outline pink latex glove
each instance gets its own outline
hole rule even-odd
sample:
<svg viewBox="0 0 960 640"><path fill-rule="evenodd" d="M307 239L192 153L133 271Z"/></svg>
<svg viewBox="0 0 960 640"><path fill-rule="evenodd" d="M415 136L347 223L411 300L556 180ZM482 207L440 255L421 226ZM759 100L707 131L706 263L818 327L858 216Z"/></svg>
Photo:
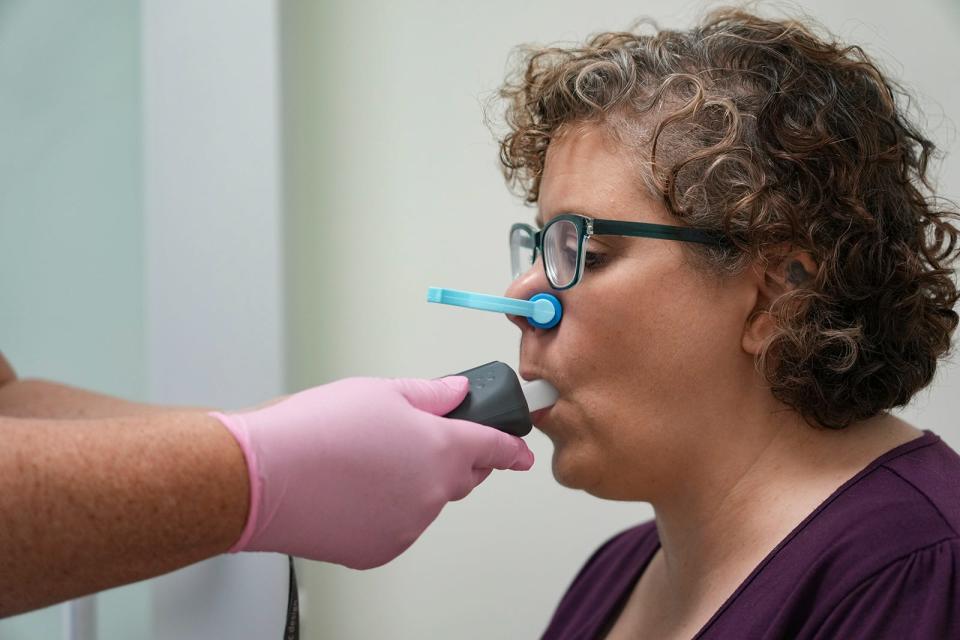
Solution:
<svg viewBox="0 0 960 640"><path fill-rule="evenodd" d="M534 456L521 439L475 423L438 417L456 408L467 394L468 380L460 375L439 380L352 378L305 390L266 407L242 413L211 413L235 436L246 458L251 488L249 516L241 536L230 551L272 551L364 569L385 564L407 549L436 517L447 502L463 498L495 469L529 470Z"/></svg>

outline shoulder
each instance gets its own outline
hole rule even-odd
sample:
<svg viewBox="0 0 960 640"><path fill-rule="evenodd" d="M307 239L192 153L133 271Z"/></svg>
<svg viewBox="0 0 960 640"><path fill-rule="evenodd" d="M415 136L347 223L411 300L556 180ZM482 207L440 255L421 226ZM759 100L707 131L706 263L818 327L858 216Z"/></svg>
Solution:
<svg viewBox="0 0 960 640"><path fill-rule="evenodd" d="M877 638L922 637L960 637L960 512L960 456L936 435L926 431L926 435L879 460L869 480L854 488L842 503L854 513L848 522L853 550L848 579L824 623L828 637L866 637Z"/></svg>
<svg viewBox="0 0 960 640"><path fill-rule="evenodd" d="M889 635L883 628L900 629L898 620L919 624L920 612L929 609L940 629L960 618L960 526L960 458L932 432L884 454L842 486L776 547L748 578L727 605L727 614L713 621L720 638L734 622L761 637L829 638L960 637L960 630L954 635ZM853 633L854 627L871 630L867 635ZM871 616L879 616L871 625L857 620L872 620Z"/></svg>
<svg viewBox="0 0 960 640"><path fill-rule="evenodd" d="M850 576L865 576L898 559L941 542L957 539L960 535L960 457L934 433L926 432L924 436L899 447L879 458L837 492L824 506L819 516L810 520L809 527L824 543L823 560L839 562Z"/></svg>
<svg viewBox="0 0 960 640"><path fill-rule="evenodd" d="M960 455L938 436L927 430L924 436L906 445L907 449L901 453L881 462L879 467L897 478L906 494L911 494L925 502L931 511L936 513L953 532L960 532Z"/></svg>
<svg viewBox="0 0 960 640"><path fill-rule="evenodd" d="M827 569L839 569L852 580L868 576L889 563L937 543L957 538L960 531L960 458L935 434L926 431L924 436L900 446L879 458L844 485L798 528L796 547L810 552L818 565Z"/></svg>
<svg viewBox="0 0 960 640"><path fill-rule="evenodd" d="M960 599L956 596L960 585L960 538L954 537L915 550L890 562L859 582L827 612L817 631L816 637L829 638L871 639L900 638L960 638Z"/></svg>
<svg viewBox="0 0 960 640"><path fill-rule="evenodd" d="M927 431L924 436L900 446L879 458L840 488L799 527L811 544L820 544L822 559L841 558L845 562L858 557L864 560L863 571L868 573L898 558L941 541L960 536L960 457L935 434Z"/></svg>

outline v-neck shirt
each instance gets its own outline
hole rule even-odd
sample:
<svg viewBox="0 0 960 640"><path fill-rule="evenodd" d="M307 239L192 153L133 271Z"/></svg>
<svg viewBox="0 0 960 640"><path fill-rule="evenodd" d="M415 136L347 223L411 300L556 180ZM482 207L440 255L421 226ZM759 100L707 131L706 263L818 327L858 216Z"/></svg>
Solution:
<svg viewBox="0 0 960 640"><path fill-rule="evenodd" d="M925 430L923 435L886 452L838 488L771 551L697 633L695 640L857 639L960 638L960 456L932 432ZM563 597L542 640L601 640L620 614L633 589L660 545L654 519L618 534L600 547L584 565Z"/></svg>

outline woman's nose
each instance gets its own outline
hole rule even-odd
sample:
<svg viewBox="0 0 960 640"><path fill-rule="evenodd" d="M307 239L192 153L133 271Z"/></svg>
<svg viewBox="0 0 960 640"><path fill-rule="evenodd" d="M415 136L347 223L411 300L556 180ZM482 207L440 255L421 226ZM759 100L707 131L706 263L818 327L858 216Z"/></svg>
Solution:
<svg viewBox="0 0 960 640"><path fill-rule="evenodd" d="M531 268L516 278L507 289L504 295L513 298L528 300L535 294L543 292L550 292L551 288L545 277L540 255L531 267ZM534 328L525 317L507 314L508 321L517 325L521 330Z"/></svg>

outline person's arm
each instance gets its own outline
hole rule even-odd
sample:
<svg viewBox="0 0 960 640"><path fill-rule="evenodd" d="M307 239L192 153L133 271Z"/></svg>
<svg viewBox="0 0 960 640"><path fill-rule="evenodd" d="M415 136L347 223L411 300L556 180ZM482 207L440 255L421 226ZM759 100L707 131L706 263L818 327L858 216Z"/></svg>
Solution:
<svg viewBox="0 0 960 640"><path fill-rule="evenodd" d="M463 498L495 469L529 470L533 455L521 439L475 423L441 418L461 403L469 390L466 377L437 380L348 379L305 390L241 413L160 412L134 416L80 420L0 418L0 616L11 615L100 590L159 575L226 551L273 551L362 569L385 564L409 547L449 501ZM77 402L53 403L60 414ZM9 380L0 391L11 393Z"/></svg>
<svg viewBox="0 0 960 640"><path fill-rule="evenodd" d="M0 416L27 418L75 419L146 415L175 410L188 411L193 409L187 407L177 408L134 402L50 381L38 379L19 379L12 367L0 351Z"/></svg>
<svg viewBox="0 0 960 640"><path fill-rule="evenodd" d="M12 367L0 351L0 388L16 379L16 374Z"/></svg>
<svg viewBox="0 0 960 640"><path fill-rule="evenodd" d="M0 416L27 418L68 419L81 419L152 415L172 411L191 411L193 408L178 408L134 402L106 395L55 382L39 379L16 379L0 387Z"/></svg>
<svg viewBox="0 0 960 640"><path fill-rule="evenodd" d="M241 536L249 506L249 485L245 459L236 441L217 419L198 412L95 420L43 420L0 417L0 555L0 617L23 612L93 592L156 576L224 552Z"/></svg>

